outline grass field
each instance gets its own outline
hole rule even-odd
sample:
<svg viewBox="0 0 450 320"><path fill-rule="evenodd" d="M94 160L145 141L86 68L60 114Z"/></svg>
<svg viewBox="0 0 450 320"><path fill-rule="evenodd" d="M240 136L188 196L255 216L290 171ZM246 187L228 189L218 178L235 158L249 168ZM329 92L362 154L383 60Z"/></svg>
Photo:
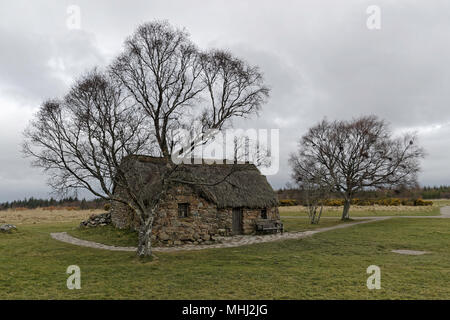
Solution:
<svg viewBox="0 0 450 320"><path fill-rule="evenodd" d="M363 217L386 216L435 216L440 214L440 205L437 204L432 206L380 206L377 205L373 206L352 206L350 209L350 217ZM301 206L287 206L285 207L280 207L279 210L281 216L307 216L307 207ZM322 217L341 217L343 208L341 207L324 207Z"/></svg>
<svg viewBox="0 0 450 320"><path fill-rule="evenodd" d="M0 299L450 299L450 219L394 219L359 225L323 233L301 240L291 240L224 249L210 249L196 252L158 253L155 261L144 263L140 261L131 252L113 252L74 246L50 239L49 233L64 231L75 233L80 219L72 212L73 216L51 223L43 219L30 223L18 224L18 232L11 234L0 234ZM368 290L366 286L366 268L373 263L381 268L381 290ZM81 290L67 290L66 285L68 265L78 265L81 269ZM292 230L303 230L307 225L306 219L300 218L285 219L286 226ZM391 253L393 249L425 250L432 253L421 256L407 256ZM330 223L339 223L338 219L324 219L319 226L323 227ZM104 229L103 236L114 237L113 230ZM126 233L120 240L116 236L114 241L131 241Z"/></svg>

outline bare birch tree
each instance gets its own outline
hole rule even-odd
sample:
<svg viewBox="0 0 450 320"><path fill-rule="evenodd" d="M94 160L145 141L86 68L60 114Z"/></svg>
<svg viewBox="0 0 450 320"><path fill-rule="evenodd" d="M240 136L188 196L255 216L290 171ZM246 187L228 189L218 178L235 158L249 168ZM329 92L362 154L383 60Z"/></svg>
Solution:
<svg viewBox="0 0 450 320"><path fill-rule="evenodd" d="M290 160L290 164L294 167L294 172L292 176L296 184L302 192L305 198L307 209L308 207L308 215L311 224L318 224L322 215L325 202L329 196L330 192L329 184L325 182L326 173L323 168L316 162L302 163L302 167L308 170L297 170L299 167L297 163L298 159L294 158Z"/></svg>
<svg viewBox="0 0 450 320"><path fill-rule="evenodd" d="M198 133L191 143L192 147L203 144L208 137L203 134L208 129L223 129L233 118L250 116L257 113L268 97L269 89L264 85L263 76L257 67L253 66L225 51L217 50L202 52L192 43L187 32L173 27L165 21L142 24L131 38L126 41L124 53L119 56L111 66L111 74L119 80L151 119L155 130L155 134L162 156L168 159L174 150L181 148L172 134L180 127L191 128ZM192 128L198 119L201 128Z"/></svg>
<svg viewBox="0 0 450 320"><path fill-rule="evenodd" d="M324 120L310 129L301 139L299 143L299 151L291 155L290 160L293 171L294 179L299 179L307 174L309 169L309 164L314 163L317 168L324 172L322 182L328 185L331 191L341 194L344 199L344 205L342 219L349 219L349 211L352 199L356 192L365 189L382 188L406 185L415 185L420 168L419 160L425 156L424 150L416 143L417 137L412 134L405 134L401 137L393 138L386 123L375 116L366 116L349 121L335 121L331 122Z"/></svg>

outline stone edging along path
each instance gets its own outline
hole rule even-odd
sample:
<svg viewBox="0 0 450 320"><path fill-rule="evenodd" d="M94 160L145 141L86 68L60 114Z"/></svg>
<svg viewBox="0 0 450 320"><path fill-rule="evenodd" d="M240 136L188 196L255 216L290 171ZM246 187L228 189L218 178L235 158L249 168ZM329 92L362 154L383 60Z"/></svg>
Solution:
<svg viewBox="0 0 450 320"><path fill-rule="evenodd" d="M441 208L441 216L395 216L373 217L358 217L358 220L365 219L362 221L338 225L330 227L320 228L315 230L300 232L284 232L283 234L279 234L256 236L242 236L230 237L228 241L221 243L209 245L186 245L178 247L157 247L153 248L153 252L168 252L191 251L208 249L237 247L247 245L292 239L300 239L309 237L315 234L337 229L347 228L355 225L368 223L395 218L450 218L450 206ZM105 245L100 243L79 239L71 236L65 232L61 232L59 233L51 233L50 235L53 239L75 245L86 247L114 251L125 251L132 252L138 250L134 247L121 247Z"/></svg>

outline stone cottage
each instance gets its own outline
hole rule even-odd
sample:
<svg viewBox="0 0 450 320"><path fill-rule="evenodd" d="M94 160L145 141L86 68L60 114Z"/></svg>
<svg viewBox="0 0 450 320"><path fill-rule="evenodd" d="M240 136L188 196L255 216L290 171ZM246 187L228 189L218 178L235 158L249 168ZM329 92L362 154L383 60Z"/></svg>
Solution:
<svg viewBox="0 0 450 320"><path fill-rule="evenodd" d="M153 231L152 240L157 243L167 244L198 243L209 241L218 235L225 236L255 233L257 222L269 221L277 225L281 225L279 213L277 196L266 179L253 164L206 164L184 164L179 166L175 173L170 176L179 181L196 181L198 184L190 184L174 182L161 203L153 224ZM143 156L134 156L126 161L132 161L132 167L145 181L144 185L149 198L161 189L161 174L167 169L166 164L162 158ZM123 204L113 203L111 211L111 217L113 225L120 229L129 228L135 230L139 229L139 220L135 215L133 211Z"/></svg>

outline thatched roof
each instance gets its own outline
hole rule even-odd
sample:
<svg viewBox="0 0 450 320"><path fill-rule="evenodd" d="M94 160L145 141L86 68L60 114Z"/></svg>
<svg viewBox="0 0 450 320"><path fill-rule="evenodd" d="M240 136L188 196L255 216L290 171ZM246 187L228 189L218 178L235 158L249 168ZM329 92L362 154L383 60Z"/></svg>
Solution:
<svg viewBox="0 0 450 320"><path fill-rule="evenodd" d="M181 164L170 175L170 180L173 185L184 185L189 187L201 197L217 205L218 208L231 208L235 207L258 208L272 207L278 205L278 201L277 196L268 182L265 176L261 175L255 165L246 163L236 164ZM155 157L143 156L133 156L126 159L133 169L134 173L141 177L145 177L145 186L147 194L151 195L156 193L161 187L161 176L168 170L164 159Z"/></svg>

